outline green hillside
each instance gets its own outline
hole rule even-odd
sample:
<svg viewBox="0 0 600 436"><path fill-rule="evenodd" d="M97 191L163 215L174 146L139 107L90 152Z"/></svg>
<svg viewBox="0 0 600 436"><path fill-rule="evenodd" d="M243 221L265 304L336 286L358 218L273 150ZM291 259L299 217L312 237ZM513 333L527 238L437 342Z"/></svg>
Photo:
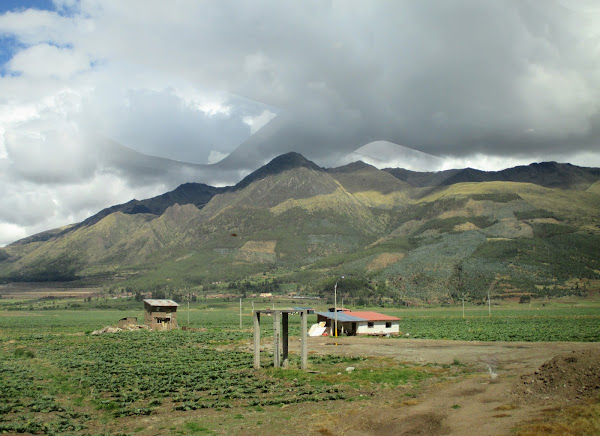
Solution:
<svg viewBox="0 0 600 436"><path fill-rule="evenodd" d="M62 231L46 232L42 236L27 238L0 250L0 281L60 281L89 279L142 291L191 287L198 289L228 288L239 291L241 280L257 289L275 279L285 289L327 296L336 277L345 276L342 294L349 298L369 298L383 303L419 300L450 302L465 297L479 302L489 293L506 298L583 295L600 288L600 192L596 181L583 190L572 174L581 174L579 167L548 165L555 175L566 173L569 189L512 181L466 182L428 186L414 174L410 180L420 180L420 186L414 186L385 171L360 163L325 171L297 154L287 154L274 160L233 187L216 191L206 186L187 186L188 195L162 195L159 200L137 202L145 205L159 204L164 208L145 213L143 208L113 211L109 208L88 221ZM522 166L516 173L520 179L548 181L548 177L540 173L546 166L540 165L528 176ZM562 186L560 179L551 184ZM197 199L209 199L206 205Z"/></svg>

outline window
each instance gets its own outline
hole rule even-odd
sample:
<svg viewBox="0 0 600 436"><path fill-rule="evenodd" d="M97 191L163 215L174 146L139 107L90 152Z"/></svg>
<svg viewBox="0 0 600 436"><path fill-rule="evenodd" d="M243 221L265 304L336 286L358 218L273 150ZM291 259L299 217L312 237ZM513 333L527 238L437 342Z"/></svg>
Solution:
<svg viewBox="0 0 600 436"><path fill-rule="evenodd" d="M392 326L392 322L388 321L387 321L385 325L387 329L388 328L391 328Z"/></svg>
<svg viewBox="0 0 600 436"><path fill-rule="evenodd" d="M367 328L373 328L374 326L374 322L368 322L367 326L369 327Z"/></svg>

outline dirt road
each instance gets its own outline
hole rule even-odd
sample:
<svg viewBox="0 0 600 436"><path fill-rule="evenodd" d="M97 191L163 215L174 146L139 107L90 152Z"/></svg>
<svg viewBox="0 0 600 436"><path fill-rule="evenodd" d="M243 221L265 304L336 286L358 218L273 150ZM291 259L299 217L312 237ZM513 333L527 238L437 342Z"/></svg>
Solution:
<svg viewBox="0 0 600 436"><path fill-rule="evenodd" d="M590 384L591 392L600 393L597 376L600 368L600 343L572 343L474 342L350 337L334 338L318 337L309 339L309 354L336 354L390 357L400 362L424 364L450 364L459 362L468 365L472 371L470 375L430 386L420 393L417 399L402 403L388 395L375 400L367 410L355 406L344 407L322 419L317 430L320 434L351 435L508 435L515 426L539 415L544 409L576 402L577 386L570 386L569 395L560 396L561 388L567 390L568 384ZM541 365L562 353L573 353L561 361L563 365L578 365L582 368L589 368L590 380L582 378L567 381L568 367L555 367L550 379L554 385L548 384L543 375L537 381L531 378ZM297 352L298 343L290 344L291 352ZM546 386L546 391L535 387ZM547 389L554 389L552 396Z"/></svg>

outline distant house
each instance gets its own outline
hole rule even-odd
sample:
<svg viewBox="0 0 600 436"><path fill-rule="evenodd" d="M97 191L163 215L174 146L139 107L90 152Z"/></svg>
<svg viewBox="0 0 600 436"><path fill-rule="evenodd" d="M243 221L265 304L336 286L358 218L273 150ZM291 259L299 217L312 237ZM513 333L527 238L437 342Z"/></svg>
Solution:
<svg viewBox="0 0 600 436"><path fill-rule="evenodd" d="M338 336L343 335L376 335L380 336L387 335L399 335L399 324L400 318L395 317L375 312L365 311L351 311L347 309L338 309L337 314L337 324ZM325 322L326 331L333 336L336 315L335 310L331 309L327 312L317 312L317 323Z"/></svg>
<svg viewBox="0 0 600 436"><path fill-rule="evenodd" d="M144 323L153 330L170 330L178 328L177 323L176 312L179 305L172 300L158 299L144 299L144 307L145 311L144 316Z"/></svg>

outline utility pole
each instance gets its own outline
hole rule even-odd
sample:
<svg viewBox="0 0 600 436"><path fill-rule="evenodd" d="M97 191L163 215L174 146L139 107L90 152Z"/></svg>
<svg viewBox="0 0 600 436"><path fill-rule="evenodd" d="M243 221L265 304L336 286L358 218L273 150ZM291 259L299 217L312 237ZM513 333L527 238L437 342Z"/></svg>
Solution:
<svg viewBox="0 0 600 436"><path fill-rule="evenodd" d="M188 293L187 310L187 322L189 328L190 320L190 302L191 296L189 292Z"/></svg>
<svg viewBox="0 0 600 436"><path fill-rule="evenodd" d="M240 331L242 328L242 298L240 298L239 303L239 313L240 321L239 319Z"/></svg>
<svg viewBox="0 0 600 436"><path fill-rule="evenodd" d="M334 286L334 323L335 331L334 336L336 337L338 336L337 331L338 333L338 320L337 299L337 288L338 282L336 279L336 282ZM345 278L341 275L341 279Z"/></svg>
<svg viewBox="0 0 600 436"><path fill-rule="evenodd" d="M334 336L337 337L337 325L338 321L337 312L337 280L334 286Z"/></svg>

